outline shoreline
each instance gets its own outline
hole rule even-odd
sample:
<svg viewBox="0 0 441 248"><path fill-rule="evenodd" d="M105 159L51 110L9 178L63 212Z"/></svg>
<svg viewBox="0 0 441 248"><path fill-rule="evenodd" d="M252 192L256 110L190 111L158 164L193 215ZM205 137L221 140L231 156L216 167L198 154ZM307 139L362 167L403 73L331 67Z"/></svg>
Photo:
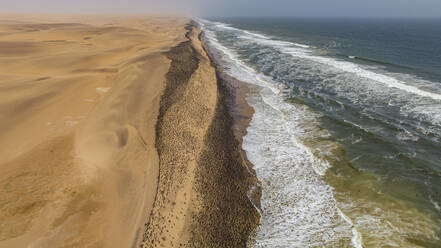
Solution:
<svg viewBox="0 0 441 248"><path fill-rule="evenodd" d="M228 139L236 141L230 147L232 148L233 160L237 160L237 166L241 168L246 180L244 181L239 180L237 183L243 187L242 196L246 191L246 199L250 202L252 207L250 210L251 214L254 219L242 230L245 234L246 240L243 245L248 246L248 242L253 235L259 224L261 215L260 203L261 191L261 185L254 169L254 165L248 160L245 150L242 148L243 138L247 133L247 129L255 110L248 104L246 98L248 93L252 90L247 84L236 79L223 72L219 65L215 54L211 51L206 42L202 30L200 39L213 67L215 68L217 78L219 94L222 96L218 104L221 105L218 110L222 113L220 120L224 119L226 123L222 130L229 136L226 140L228 144ZM239 218L247 218L247 216L239 214Z"/></svg>
<svg viewBox="0 0 441 248"><path fill-rule="evenodd" d="M239 113L243 113L235 105L240 98L235 96L228 85L218 77L219 73L205 47L202 33L192 21L187 26L187 40L165 53L172 63L167 76L166 88L161 98L160 111L156 129L157 133L156 145L159 156L159 180L157 197L144 236L142 247L170 246L175 247L246 247L249 236L257 226L260 216L258 211L249 196L249 191L257 182L250 163L241 147L241 137L246 131L247 121L239 125ZM243 108L248 115L252 114L249 108Z"/></svg>
<svg viewBox="0 0 441 248"><path fill-rule="evenodd" d="M260 200L261 194L261 184L256 175L253 164L249 160L245 151L242 146L243 144L243 137L247 135L247 129L255 112L254 108L249 105L246 99L247 95L253 90L248 84L237 79L229 75L222 70L219 64L219 58L215 51L211 51L204 39L202 34L202 40L206 51L210 58L212 65L215 69L218 80L218 83L225 97L224 101L227 109L227 113L231 120L231 128L237 141L239 142L238 147L242 160L251 174L255 177L255 181L251 189L249 197L255 207L261 212Z"/></svg>

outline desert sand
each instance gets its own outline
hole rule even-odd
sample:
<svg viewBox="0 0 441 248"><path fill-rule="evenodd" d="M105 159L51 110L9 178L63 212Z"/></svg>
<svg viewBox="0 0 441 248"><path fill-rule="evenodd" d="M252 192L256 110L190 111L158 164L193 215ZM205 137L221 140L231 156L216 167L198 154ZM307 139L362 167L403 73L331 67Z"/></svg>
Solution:
<svg viewBox="0 0 441 248"><path fill-rule="evenodd" d="M245 247L249 235L258 223L259 215L252 201L248 198L249 189L257 183L252 169L240 149L240 137L233 130L234 121L230 114L227 98L231 98L231 92L218 81L217 73L203 44L203 35L189 19L133 16L103 16L9 15L3 13L0 17L0 247Z"/></svg>
<svg viewBox="0 0 441 248"><path fill-rule="evenodd" d="M161 96L170 62L162 53L183 41L185 33L184 25L189 20L134 17L40 16L1 15L0 21L0 247L130 247L143 235L146 216L150 213L155 195L158 175L158 157L155 148L155 128Z"/></svg>

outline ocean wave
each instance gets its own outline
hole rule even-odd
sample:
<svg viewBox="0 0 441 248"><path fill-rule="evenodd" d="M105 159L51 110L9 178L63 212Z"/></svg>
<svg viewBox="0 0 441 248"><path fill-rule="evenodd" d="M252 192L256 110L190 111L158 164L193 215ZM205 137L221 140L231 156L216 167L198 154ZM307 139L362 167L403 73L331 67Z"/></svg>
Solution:
<svg viewBox="0 0 441 248"><path fill-rule="evenodd" d="M335 148L316 145L321 142L315 127L320 114L284 101L286 90L277 86L282 82L291 87L294 97L313 103L326 116L331 111L332 122L356 131L357 135L351 140L353 147L368 142L381 143L383 137L394 138L398 144L417 142L422 137L440 137L439 127L441 120L439 89L433 83L408 75L390 73L374 66L366 66L335 58L321 55L313 48L297 46L293 43L268 37L262 38L250 35L238 29L227 29L213 25L206 29L212 30L210 42L219 50L224 50L227 71L236 78L261 87L247 99L256 111L244 140L245 149L256 166L256 170L263 183L262 203L264 203L262 222L254 247L274 246L279 247L297 247L323 246L323 241L330 247L335 240L330 235L342 240L348 239L352 246L357 247L362 243L376 248L379 244L404 247L409 247L408 236L436 240L433 223L426 215L389 197L387 193L381 191L382 178L357 169L357 179L352 183L351 179L340 179L346 183L333 183L335 190L321 178L329 166L325 161ZM403 152L395 155L401 160L410 162L417 154ZM366 160L365 154L351 157L350 164ZM349 185L360 188L364 194L358 194L356 189L341 189ZM289 232L294 225L307 227ZM431 201L435 209L439 208L438 201ZM292 213L300 217L297 221L291 219ZM311 143L305 143L306 135L311 138ZM301 221L311 220L311 226ZM347 195L350 190L354 190L354 195ZM318 231L323 235L313 237ZM408 219L413 219L415 223L408 223ZM218 35L222 38L220 43L217 39ZM246 65L251 63L256 69ZM317 212L324 216L316 217ZM324 156L317 150L323 150ZM322 224L317 228L316 223Z"/></svg>
<svg viewBox="0 0 441 248"><path fill-rule="evenodd" d="M256 88L256 93L248 96L247 101L255 109L247 134L244 138L243 147L249 159L253 163L258 177L262 182L262 195L261 204L263 209L261 224L252 243L252 247L263 247L267 246L278 247L308 247L314 244L319 246L359 240L353 237L352 229L339 213L336 201L333 197L333 189L322 178L330 166L327 161L314 155L310 148L303 144L302 138L319 135L311 133L319 129L310 128L317 120L318 115L310 111L304 106L296 106L285 102L284 89L281 84L247 66L234 51L220 44L215 35L209 31L207 37L211 46L223 54L224 65L227 73L241 81L245 82Z"/></svg>
<svg viewBox="0 0 441 248"><path fill-rule="evenodd" d="M321 56L317 56L309 55L297 49L293 48L286 47L281 49L282 51L289 54L306 59L309 59L316 62L337 68L343 71L355 74L360 77L370 79L374 81L382 83L387 87L391 87L402 90L407 92L436 100L441 100L441 94L431 92L422 90L415 86L409 85L404 82L390 76L382 74L367 70L356 64L344 61L340 61L335 59Z"/></svg>
<svg viewBox="0 0 441 248"><path fill-rule="evenodd" d="M337 68L343 71L355 74L360 77L367 78L382 83L388 87L391 87L411 93L436 100L441 100L441 94L429 91L423 90L416 86L410 85L406 82L402 81L390 76L365 69L359 65L346 61L342 61L329 57L311 55L312 51L306 49L311 47L307 45L291 42L279 40L271 39L267 36L232 27L230 25L222 23L213 23L219 28L232 30L246 34L256 42L266 45L276 47L285 53L298 57L311 60L319 63ZM360 57L352 56L348 56L354 59Z"/></svg>
<svg viewBox="0 0 441 248"><path fill-rule="evenodd" d="M236 33L237 42L233 43L239 50L246 49L247 57L263 72L281 82L289 83L305 97L320 97L326 101L330 99L346 101L344 107L349 99L351 105L360 107L362 109L369 109L379 117L389 119L388 114L383 112L385 104L397 108L395 113L427 124L436 134L438 140L441 136L441 113L438 109L441 105L441 89L438 83L424 80L415 76L402 73L394 73L388 72L377 66L368 66L327 56L319 55L320 50L299 46L292 42L274 39L261 39L246 34L238 29L230 32ZM417 123L413 121L408 123L416 130ZM224 30L224 28L214 25L215 30ZM228 36L228 42L235 41L235 38ZM331 107L321 106L326 108Z"/></svg>

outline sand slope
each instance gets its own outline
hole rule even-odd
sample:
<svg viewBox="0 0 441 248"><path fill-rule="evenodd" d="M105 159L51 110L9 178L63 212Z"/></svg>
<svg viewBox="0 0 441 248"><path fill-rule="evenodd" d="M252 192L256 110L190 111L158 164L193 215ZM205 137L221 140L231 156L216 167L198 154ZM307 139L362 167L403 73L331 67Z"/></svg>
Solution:
<svg viewBox="0 0 441 248"><path fill-rule="evenodd" d="M233 131L233 123L226 105L227 92L218 82L215 69L203 45L201 32L193 25L188 25L188 40L166 53L172 62L167 77L166 88L161 99L160 114L157 125L157 146L159 157L159 179L158 192L144 238L143 247L245 247L249 235L258 223L259 215L248 196L249 190L257 181L240 153L240 144Z"/></svg>
<svg viewBox="0 0 441 248"><path fill-rule="evenodd" d="M188 36L190 40L173 49L169 56L175 63L168 75L168 86L161 103L161 114L158 126L158 138L157 145L160 152L160 182L153 214L149 222L148 230L145 236L146 241L145 246L149 247L153 246L178 247L189 242L189 229L192 222L191 213L198 204L193 202L195 172L203 147L205 135L213 119L217 100L217 88L214 68L209 65L209 61L198 41L199 30L189 27Z"/></svg>
<svg viewBox="0 0 441 248"><path fill-rule="evenodd" d="M184 40L184 20L132 17L55 17L35 16L19 17L4 14L0 20L0 247L128 247L136 244L144 230L144 224L153 205L158 177L158 158L155 148L155 128L161 96L170 62L163 53Z"/></svg>

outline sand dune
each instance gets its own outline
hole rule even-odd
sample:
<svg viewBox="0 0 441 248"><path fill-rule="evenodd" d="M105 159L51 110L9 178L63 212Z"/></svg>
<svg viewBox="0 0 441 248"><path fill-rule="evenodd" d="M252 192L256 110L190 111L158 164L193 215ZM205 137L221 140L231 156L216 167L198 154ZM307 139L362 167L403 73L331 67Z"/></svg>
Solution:
<svg viewBox="0 0 441 248"><path fill-rule="evenodd" d="M158 177L158 157L155 147L155 128L161 96L170 62L163 53L184 40L184 25L188 20L133 17L93 17L25 16L1 15L0 21L0 247L128 247L136 244L142 236L146 219L153 205Z"/></svg>

